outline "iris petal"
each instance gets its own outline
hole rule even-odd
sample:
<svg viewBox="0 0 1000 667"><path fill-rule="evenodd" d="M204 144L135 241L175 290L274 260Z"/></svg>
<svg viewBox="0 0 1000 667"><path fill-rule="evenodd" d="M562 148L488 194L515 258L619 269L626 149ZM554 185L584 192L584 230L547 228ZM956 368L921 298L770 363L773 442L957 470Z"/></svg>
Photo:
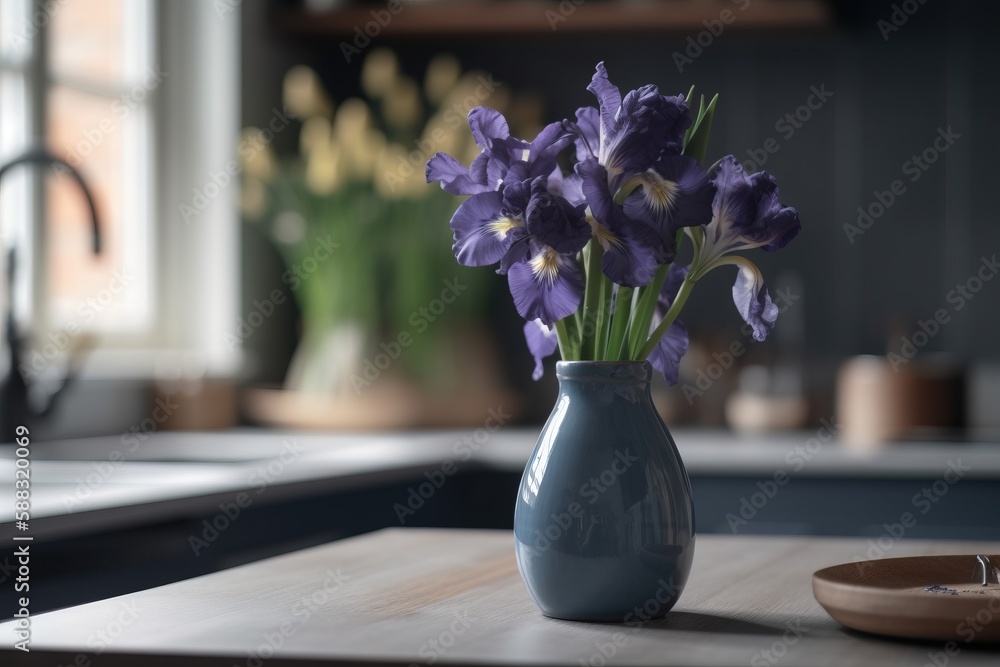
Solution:
<svg viewBox="0 0 1000 667"><path fill-rule="evenodd" d="M600 147L600 113L595 107L584 107L577 110L576 115L576 127L578 134L574 139L576 150L576 159L579 163L590 157L596 157L596 152Z"/></svg>
<svg viewBox="0 0 1000 667"><path fill-rule="evenodd" d="M516 236L516 222L502 214L503 195L499 192L487 192L474 195L460 205L453 216L450 225L454 233L453 251L460 264L467 266L487 266L499 262L508 251Z"/></svg>
<svg viewBox="0 0 1000 667"><path fill-rule="evenodd" d="M757 242L765 242L761 249L772 252L783 247L797 235L802 228L796 208L783 206L780 202L778 189L774 177L766 171L752 174L750 178L758 204L756 215L757 225L745 235Z"/></svg>
<svg viewBox="0 0 1000 667"><path fill-rule="evenodd" d="M673 257L676 231L685 226L706 225L712 220L712 206L715 190L705 170L692 158L685 156L662 156L653 168L647 171L641 178L643 184L641 189L634 192L624 201L624 212L631 218L642 221L650 226L661 240L667 262Z"/></svg>
<svg viewBox="0 0 1000 667"><path fill-rule="evenodd" d="M596 67L596 71L587 89L598 98L601 122L600 132L602 144L613 141L616 131L616 119L621 102L621 95L619 89L610 83L604 63L600 62Z"/></svg>
<svg viewBox="0 0 1000 667"><path fill-rule="evenodd" d="M486 159L474 160L472 168L467 168L452 156L439 152L430 158L427 164L426 173L427 183L440 182L442 189L452 194L459 195L469 195L481 193L493 189L486 185L485 174ZM482 175L483 179L475 178Z"/></svg>
<svg viewBox="0 0 1000 667"><path fill-rule="evenodd" d="M597 226L594 231L603 248L602 269L606 275L619 285L634 287L648 284L655 275L659 258L659 238L648 228L628 218L620 205L615 204L608 189L607 171L594 157L577 164L577 172L581 179L581 188L586 198Z"/></svg>
<svg viewBox="0 0 1000 667"><path fill-rule="evenodd" d="M507 275L510 289L517 311L524 318L530 320L538 319L544 324L551 326L555 322L574 313L580 305L584 288L584 277L574 258L557 254L551 263L559 263L549 271L539 271L533 264L539 255L535 255L530 262L519 262L510 267Z"/></svg>
<svg viewBox="0 0 1000 667"><path fill-rule="evenodd" d="M506 119L496 110L481 106L472 109L468 115L468 121L475 143L483 149L493 149L494 141L506 139L510 136L509 128Z"/></svg>
<svg viewBox="0 0 1000 667"><path fill-rule="evenodd" d="M658 308L662 308L665 313L675 298L680 289L682 283L689 273L689 267L680 266L674 263L670 268L658 299Z"/></svg>
<svg viewBox="0 0 1000 667"><path fill-rule="evenodd" d="M572 143L572 137L566 130L562 122L555 122L546 126L529 145L527 156L523 158L531 165L530 176L534 177L548 175L557 168L556 155Z"/></svg>
<svg viewBox="0 0 1000 667"><path fill-rule="evenodd" d="M773 329L779 312L778 306L773 303L764 284L763 277L757 267L751 262L744 260L739 265L740 269L732 290L734 302L740 314L746 323L752 327L754 340L763 342Z"/></svg>
<svg viewBox="0 0 1000 667"><path fill-rule="evenodd" d="M717 227L709 232L709 242L714 243L733 243L755 224L757 205L753 186L739 162L731 155L722 159L713 180L716 187L716 192L713 204L713 223Z"/></svg>
<svg viewBox="0 0 1000 667"><path fill-rule="evenodd" d="M781 248L797 235L801 228L797 210L791 207L785 207L779 202L777 186L772 176L766 172L747 175L737 160L731 155L721 159L712 179L717 189L713 205L713 219L706 228L705 235L711 262L731 250L743 247L761 247L768 251Z"/></svg>
<svg viewBox="0 0 1000 667"><path fill-rule="evenodd" d="M439 181L443 189L453 194L469 195L501 189L510 184L550 174L557 168L556 155L570 144L572 138L560 122L547 125L531 143L510 136L507 122L499 112L485 107L478 107L469 112L469 125L476 143L483 149L469 168L465 168L457 159L440 152L428 161L426 172L428 182Z"/></svg>
<svg viewBox="0 0 1000 667"><path fill-rule="evenodd" d="M564 176L560 173L557 177L553 175L548 178L549 189L553 194L561 196L569 202L573 206L586 205L587 202L582 190L582 180L578 174L572 173Z"/></svg>
<svg viewBox="0 0 1000 667"><path fill-rule="evenodd" d="M546 177L538 177L531 182L531 197L525 214L528 232L542 243L553 248L558 252L574 254L580 251L586 244L590 237L590 228L584 218L584 205L574 207L563 197L555 196L548 192Z"/></svg>
<svg viewBox="0 0 1000 667"><path fill-rule="evenodd" d="M594 218L604 224L615 215L613 199L608 187L608 172L596 159L591 157L577 164L575 170L581 179L581 188Z"/></svg>
<svg viewBox="0 0 1000 667"><path fill-rule="evenodd" d="M648 168L663 154L680 154L683 144L683 135L691 123L691 113L681 97L661 96L656 86L646 85L627 94L617 115L616 134L610 146L606 139L602 149L603 161L610 171L641 172Z"/></svg>
<svg viewBox="0 0 1000 667"><path fill-rule="evenodd" d="M557 336L555 330L536 319L525 323L523 330L528 348L535 360L535 367L531 378L537 381L544 375L543 359L555 353L558 346Z"/></svg>
<svg viewBox="0 0 1000 667"><path fill-rule="evenodd" d="M483 151L473 160L468 170L469 176L473 183L482 185L485 189L484 191L494 190L496 186L491 186L487 179L487 170L489 159L489 152ZM469 194L476 194L474 193L466 193Z"/></svg>
<svg viewBox="0 0 1000 667"><path fill-rule="evenodd" d="M682 96L669 97L661 95L656 86L648 85L629 92L623 99L618 88L610 83L604 63L599 63L588 89L598 97L600 126L598 157L614 181L609 185L612 191L616 190L623 176L644 172L662 155L678 155L683 147L683 137L692 120L690 109ZM578 115L577 158L583 160L585 144L582 140L590 130L593 118L592 113L579 110Z"/></svg>
<svg viewBox="0 0 1000 667"><path fill-rule="evenodd" d="M501 259L497 273L501 275L506 275L511 267L519 263L528 261L530 257L530 244L531 238L525 234L517 237Z"/></svg>
<svg viewBox="0 0 1000 667"><path fill-rule="evenodd" d="M610 243L604 249L601 265L603 272L614 282L625 287L635 287L647 285L654 279L658 264L658 254L655 247L656 238L651 245L648 239L641 239L640 231L631 225L625 225L615 237L617 243Z"/></svg>
<svg viewBox="0 0 1000 667"><path fill-rule="evenodd" d="M678 381L680 361L687 352L689 341L687 329L679 320L675 320L650 354L648 360L664 377L668 385L673 385ZM651 332L659 325L674 300L689 269L673 264L670 269L659 296L655 315L651 325Z"/></svg>
<svg viewBox="0 0 1000 667"><path fill-rule="evenodd" d="M523 180L528 177L528 164L520 159L528 149L528 143L510 137L506 139L495 141L493 147L487 151L489 155L486 169L487 173L486 181L491 187L498 188L504 183L515 182Z"/></svg>
<svg viewBox="0 0 1000 667"><path fill-rule="evenodd" d="M650 354L648 360L653 367L662 374L668 386L678 383L680 361L687 352L689 344L689 336L686 328L679 320L675 320ZM654 320L654 326L659 323Z"/></svg>

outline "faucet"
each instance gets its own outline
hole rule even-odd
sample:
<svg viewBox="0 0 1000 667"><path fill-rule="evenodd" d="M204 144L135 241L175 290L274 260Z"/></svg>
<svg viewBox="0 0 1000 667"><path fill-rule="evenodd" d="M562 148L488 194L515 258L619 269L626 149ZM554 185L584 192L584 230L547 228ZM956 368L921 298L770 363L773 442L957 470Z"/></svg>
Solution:
<svg viewBox="0 0 1000 667"><path fill-rule="evenodd" d="M13 287L16 270L16 251L12 247L7 254L7 310L5 321L7 372L0 382L0 443L14 441L14 431L17 426L28 426L45 417L52 411L59 396L72 382L75 377L75 370L71 368L57 388L48 395L41 406L35 405L30 399L30 387L20 369L26 343L29 337L18 331L13 312ZM34 148L0 165L0 180L13 167L24 164L50 165L66 173L74 179L82 191L89 209L92 225L93 254L99 255L101 251L101 236L96 207L91 193L82 176L71 164L41 148Z"/></svg>

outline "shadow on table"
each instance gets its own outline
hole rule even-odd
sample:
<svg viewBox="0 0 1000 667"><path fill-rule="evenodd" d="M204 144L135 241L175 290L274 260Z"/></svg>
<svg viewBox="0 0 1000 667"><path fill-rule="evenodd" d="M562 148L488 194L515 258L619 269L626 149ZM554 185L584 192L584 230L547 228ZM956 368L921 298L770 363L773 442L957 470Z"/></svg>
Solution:
<svg viewBox="0 0 1000 667"><path fill-rule="evenodd" d="M664 618L642 624L644 629L657 629L677 631L772 636L782 635L788 628L784 627L775 627L752 622L741 619L702 613L678 611L672 611Z"/></svg>

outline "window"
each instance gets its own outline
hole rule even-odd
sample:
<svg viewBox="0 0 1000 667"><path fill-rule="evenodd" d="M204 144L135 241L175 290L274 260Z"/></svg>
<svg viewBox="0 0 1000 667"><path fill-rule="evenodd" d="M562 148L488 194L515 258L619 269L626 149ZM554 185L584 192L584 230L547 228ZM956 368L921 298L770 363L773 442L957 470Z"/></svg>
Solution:
<svg viewBox="0 0 1000 667"><path fill-rule="evenodd" d="M194 222L182 220L178 207L234 156L239 119L238 10L220 17L209 3L192 0L2 0L0 8L0 160L7 160L37 142L78 169L91 188L101 221L102 254L92 255L89 212L75 181L57 171L20 168L5 177L0 190L0 229L4 243L18 246L16 305L20 322L34 335L27 351L28 374L64 364L67 351L86 339L95 346L86 359L84 375L151 376L158 368L184 365L214 375L232 373L240 356L224 336L238 318L238 220L233 192L210 203ZM32 223L44 214L45 224Z"/></svg>
<svg viewBox="0 0 1000 667"><path fill-rule="evenodd" d="M163 77L156 67L151 0L74 0L53 4L46 42L45 113L45 137L48 148L80 171L93 192L102 223L103 249L99 258L92 256L90 215L76 183L66 176L45 179L46 218L45 254L48 324L55 329L71 327L113 335L144 334L152 328L156 302L151 234L154 218L149 204L156 153L151 140L155 98Z"/></svg>

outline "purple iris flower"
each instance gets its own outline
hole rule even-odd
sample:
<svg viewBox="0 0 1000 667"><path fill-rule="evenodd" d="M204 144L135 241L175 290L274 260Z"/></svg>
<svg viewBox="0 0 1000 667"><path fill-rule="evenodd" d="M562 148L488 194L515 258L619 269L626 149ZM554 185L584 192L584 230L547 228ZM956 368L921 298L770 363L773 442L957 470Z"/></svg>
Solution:
<svg viewBox="0 0 1000 667"><path fill-rule="evenodd" d="M534 179L530 185L530 198L527 205L526 216L527 231L533 238L560 253L574 255L584 247L590 238L590 227L586 222L584 212L585 206L581 204L573 205L566 198L550 193L547 177L541 176Z"/></svg>
<svg viewBox="0 0 1000 667"><path fill-rule="evenodd" d="M797 210L780 204L778 188L773 177L765 171L749 175L731 154L720 161L712 179L717 189L712 208L713 219L707 226L690 230L695 247L693 269L698 277L715 267L725 264L733 264L739 267L739 273L733 288L734 301L742 317L753 328L755 340L763 341L774 327L778 312L768 293L761 273L754 263L741 256L731 256L730 253L755 248L771 251L782 248L799 233L801 227Z"/></svg>
<svg viewBox="0 0 1000 667"><path fill-rule="evenodd" d="M786 245L801 230L797 211L780 203L776 181L766 172L748 175L731 155L706 172L692 156L702 160L716 101L699 111L698 128L683 96L664 96L651 84L624 94L610 82L604 64L599 63L587 89L599 100L597 106L578 109L575 120L549 124L530 142L511 136L506 119L499 112L479 106L467 116L472 135L481 153L467 166L440 152L427 162L426 177L450 193L467 197L452 215L453 251L460 264L471 266L497 266L497 274L506 275L516 309L527 321L523 332L535 362L534 379L542 377L544 359L561 346L568 357L613 355L618 358L646 357L671 385L678 381L679 365L688 348L688 331L677 318L696 281L718 266L733 265L739 269L732 292L735 305L757 340L764 340L774 327L778 313L757 266L740 252L754 247L773 251ZM598 332L559 321L579 313L586 297L586 314L608 296L608 278L612 309L623 308L611 318L597 317ZM692 239L693 257L689 267L673 265L680 229ZM576 152L572 170L564 175L556 157L572 143Z"/></svg>
<svg viewBox="0 0 1000 667"><path fill-rule="evenodd" d="M675 244L677 230L683 227L705 225L711 220L711 206L714 196L714 188L706 172L693 158L682 155L671 155L663 154L651 168L631 179L641 185L624 200L624 210L629 217L645 222L656 234L662 243L663 261L672 261L676 252Z"/></svg>
<svg viewBox="0 0 1000 667"><path fill-rule="evenodd" d="M474 194L461 204L453 215L450 224L454 237L453 251L459 263L466 266L488 266L500 262L516 243L527 236L525 216L530 197L530 184L518 182L510 185L502 191L491 191Z"/></svg>
<svg viewBox="0 0 1000 667"><path fill-rule="evenodd" d="M532 143L511 137L506 119L498 111L485 107L476 107L469 112L468 120L475 142L482 150L469 167L465 167L455 158L444 153L438 153L431 157L426 168L427 182L439 182L445 191L458 195L472 195L499 190L503 185L553 173L556 168L556 155L572 141L560 122L553 123L545 127Z"/></svg>
<svg viewBox="0 0 1000 667"><path fill-rule="evenodd" d="M707 224L711 217L712 186L706 173L694 159L681 155L684 135L692 121L690 111L682 96L671 97L660 95L656 87L649 85L628 93L623 99L618 88L609 82L604 64L600 62L588 89L598 97L600 109L589 107L577 110L576 123L567 123L575 135L577 170L584 180L586 197L596 223L594 233L607 252L609 243L618 250L610 266L604 265L605 272L615 283L631 286L648 284L658 264L673 261L676 232L682 226ZM622 206L613 201L622 188L631 192ZM644 234L642 228L652 231L652 235ZM601 168L588 164L591 159Z"/></svg>
<svg viewBox="0 0 1000 667"><path fill-rule="evenodd" d="M584 218L583 205L574 206L564 198L548 191L546 177L537 177L531 184L531 192L525 215L526 237L510 249L501 266L501 272L506 267L509 285L517 311L527 320L538 320L549 326L577 311L583 296L585 279L576 257L590 239L590 228Z"/></svg>
<svg viewBox="0 0 1000 667"><path fill-rule="evenodd" d="M547 177L539 176L533 180L510 183L500 191L474 194L458 207L451 222L455 240L454 251L459 263L470 266L500 264L499 273L506 274L518 312L527 319L540 319L548 325L575 312L582 298L585 281L575 256L590 239L590 228L584 217L584 205L574 206L564 198L549 192Z"/></svg>
<svg viewBox="0 0 1000 667"><path fill-rule="evenodd" d="M561 253L549 246L530 240L528 260L513 263L507 272L509 286L516 309L523 318L530 320L537 319L549 326L561 319L575 313L581 303L585 284L584 275L575 258L575 254Z"/></svg>
<svg viewBox="0 0 1000 667"><path fill-rule="evenodd" d="M511 137L504 116L491 109L479 107L469 113L469 124L476 143L483 150L468 169L449 155L438 153L427 164L427 182L439 181L443 189L454 194L471 195L457 209L451 220L455 256L461 264L472 266L500 264L499 273L506 273L517 311L528 320L539 320L548 326L576 311L582 299L585 281L575 256L590 239L590 229L584 217L585 206L581 203L574 205L561 195L563 182L555 156L572 141L560 122L550 124L530 143ZM549 181L550 174L554 180L550 190Z"/></svg>
<svg viewBox="0 0 1000 667"><path fill-rule="evenodd" d="M684 133L692 122L691 113L682 96L672 97L660 95L656 85L647 85L628 93L623 100L618 88L609 81L603 61L597 65L596 71L588 88L599 100L599 149L596 156L612 178L618 178L625 174L639 173L649 169L663 151L676 155L682 151Z"/></svg>
<svg viewBox="0 0 1000 667"><path fill-rule="evenodd" d="M623 208L614 202L607 186L608 178L606 169L593 156L577 164L576 171L580 178L581 190L590 208L589 220L593 235L602 248L602 271L617 284L632 287L645 285L652 281L659 264L659 239L652 229L628 217Z"/></svg>
<svg viewBox="0 0 1000 667"><path fill-rule="evenodd" d="M687 329L679 320L674 320L647 359L655 369L662 373L668 385L676 384L678 380L680 362L688 349L689 341ZM680 267L675 264L670 269L659 296L655 313L651 326L650 333L660 324L673 302L688 271L688 267Z"/></svg>

